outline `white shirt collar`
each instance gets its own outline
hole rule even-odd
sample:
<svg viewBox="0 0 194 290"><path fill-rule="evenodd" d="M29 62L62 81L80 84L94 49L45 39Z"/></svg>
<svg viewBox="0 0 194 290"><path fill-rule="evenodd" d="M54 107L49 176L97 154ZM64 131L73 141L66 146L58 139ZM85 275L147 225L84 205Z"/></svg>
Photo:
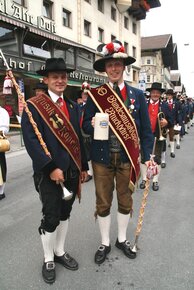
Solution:
<svg viewBox="0 0 194 290"><path fill-rule="evenodd" d="M124 81L120 84L119 85L119 89L122 90L123 89L125 85ZM113 88L113 83L109 81L110 86Z"/></svg>
<svg viewBox="0 0 194 290"><path fill-rule="evenodd" d="M60 96L59 96L51 91L49 89L48 92L53 102L56 103L59 97L63 98L63 94Z"/></svg>
<svg viewBox="0 0 194 290"><path fill-rule="evenodd" d="M155 105L159 103L159 100L155 102L151 99L150 98L150 103Z"/></svg>

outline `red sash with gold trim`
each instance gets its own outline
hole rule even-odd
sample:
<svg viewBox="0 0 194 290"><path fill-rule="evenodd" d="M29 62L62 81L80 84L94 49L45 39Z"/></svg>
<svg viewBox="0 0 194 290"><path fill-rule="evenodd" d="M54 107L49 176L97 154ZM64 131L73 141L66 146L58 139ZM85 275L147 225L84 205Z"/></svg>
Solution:
<svg viewBox="0 0 194 290"><path fill-rule="evenodd" d="M101 112L109 114L109 123L110 127L123 146L130 160L132 167L130 181L130 188L134 191L135 184L139 177L140 171L140 165L139 160L140 154L139 143L139 139L137 130L136 125L131 115L124 104L119 97L111 87L109 84L103 84L102 86L95 88L91 89L88 93L100 111Z"/></svg>
<svg viewBox="0 0 194 290"><path fill-rule="evenodd" d="M30 103L34 106L53 133L62 145L68 152L72 158L81 173L81 157L79 140L77 135L69 120L68 120L66 116L63 112L59 107L59 106L52 102L52 100L45 94L41 94L41 96L35 97L30 98L28 101Z"/></svg>

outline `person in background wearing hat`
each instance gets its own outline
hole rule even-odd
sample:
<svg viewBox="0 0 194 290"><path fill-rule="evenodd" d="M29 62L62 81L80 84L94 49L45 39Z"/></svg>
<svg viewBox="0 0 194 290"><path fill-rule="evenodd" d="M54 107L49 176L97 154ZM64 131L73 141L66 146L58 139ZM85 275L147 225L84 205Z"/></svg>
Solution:
<svg viewBox="0 0 194 290"><path fill-rule="evenodd" d="M181 111L179 102L176 101L176 99L174 99L174 93L172 89L168 89L166 92L167 102L169 108L172 116L172 125L168 128L168 132L170 149L170 155L172 158L176 158L175 157L174 149L175 145L174 139L176 135L179 135L179 131L175 130L177 131L174 130L174 125L179 126L179 115ZM161 167L164 168L166 167L166 161L165 159L166 151L167 150L163 151L162 156Z"/></svg>
<svg viewBox="0 0 194 290"><path fill-rule="evenodd" d="M5 198L5 194L4 192L6 183L7 169L6 159L5 152L0 152L0 200L4 199ZM10 118L8 113L7 110L6 110L0 106L0 135L3 136L7 134L9 132Z"/></svg>
<svg viewBox="0 0 194 290"><path fill-rule="evenodd" d="M168 106L166 102L162 102L161 98L162 92L163 94L166 90L162 88L162 84L157 82L154 82L151 87L146 90L150 92L150 98L147 104L148 105L149 119L150 117L151 126L154 137L156 137L155 151L154 154L155 155L154 159L155 161L158 165L158 174L153 177L153 181L152 188L155 192L159 190L159 183L158 183L161 165L161 157L164 145L165 145L166 139L166 133L164 137L163 134L167 132L166 131L167 127L171 127L173 123L172 116ZM142 182L140 184L140 188L143 189L145 188L146 180L146 169L144 157L142 154L141 167Z"/></svg>
<svg viewBox="0 0 194 290"><path fill-rule="evenodd" d="M131 87L124 81L123 76L125 66L134 63L135 59L127 55L121 42L115 41L108 44L100 45L97 49L101 54L102 58L96 60L93 66L96 71L101 72L106 72L108 79L108 83L93 89L89 93L90 97L87 101L83 121L83 130L92 136L91 156L96 193L96 211L95 216L97 217L101 236L101 243L94 257L95 263L100 264L104 262L108 253L111 251L110 233L111 215L111 208L114 189L116 186L118 206L117 218L118 228L118 234L115 245L120 250L130 259L134 259L137 255L130 249L130 244L126 237L128 224L130 216L133 210L133 204L132 193L135 189L132 185L132 178L131 174L135 169L139 168L139 146L140 144L145 157L145 162L149 162L153 146L153 138L146 104L144 95L141 90ZM109 140L94 140L94 130L95 114L100 111L109 112ZM107 109L102 109L103 103L107 105ZM123 135L119 135L119 128L123 131ZM129 139L132 146L125 144ZM119 110L114 110L116 105ZM116 123L120 124L118 129ZM128 131L126 127L132 130Z"/></svg>
<svg viewBox="0 0 194 290"><path fill-rule="evenodd" d="M50 153L50 156L44 151L36 135L25 111L22 116L22 128L24 141L27 151L33 161L34 181L36 189L39 193L42 204L42 211L43 217L39 228L44 254L44 260L42 268L42 275L45 282L51 284L55 281L55 262L59 263L70 270L78 270L78 262L65 251L64 246L68 228L70 215L76 195L80 193L80 182L86 179L88 167L80 128L79 111L78 105L70 100L64 95L64 91L67 87L68 73L74 70L66 68L66 64L62 58L51 58L46 61L45 69L37 71L38 74L43 76L44 83L48 86L48 90L47 94L42 94L37 97L31 98L27 101L29 109L47 147ZM72 199L66 200L63 195L64 188L73 193Z"/></svg>
<svg viewBox="0 0 194 290"><path fill-rule="evenodd" d="M46 93L48 89L47 85L42 82L38 82L40 83L37 83L35 87L32 89L35 91L35 95L38 96L42 94L42 93Z"/></svg>
<svg viewBox="0 0 194 290"><path fill-rule="evenodd" d="M91 150L91 142L92 140L90 135L84 133L84 132L82 129L83 118L85 107L88 97L88 91L91 89L90 84L85 81L82 85L81 90L81 97L77 99L77 102L79 105L81 113L81 118L80 123L83 139L85 147L86 153L87 158L88 162L89 169L87 173L89 173L88 174L85 181L86 182L90 181L93 177L92 176L93 174L91 164L91 158L90 154Z"/></svg>

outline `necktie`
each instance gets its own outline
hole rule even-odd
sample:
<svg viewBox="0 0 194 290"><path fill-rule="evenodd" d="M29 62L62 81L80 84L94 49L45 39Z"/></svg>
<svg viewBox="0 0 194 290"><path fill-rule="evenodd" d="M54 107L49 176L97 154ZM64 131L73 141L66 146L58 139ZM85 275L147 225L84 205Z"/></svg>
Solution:
<svg viewBox="0 0 194 290"><path fill-rule="evenodd" d="M69 119L69 114L66 103L63 99L62 97L59 97L56 102L57 104L63 112L64 112L68 119Z"/></svg>
<svg viewBox="0 0 194 290"><path fill-rule="evenodd" d="M116 81L113 85L113 90L115 91L122 101L123 101L123 98L120 90L117 82Z"/></svg>

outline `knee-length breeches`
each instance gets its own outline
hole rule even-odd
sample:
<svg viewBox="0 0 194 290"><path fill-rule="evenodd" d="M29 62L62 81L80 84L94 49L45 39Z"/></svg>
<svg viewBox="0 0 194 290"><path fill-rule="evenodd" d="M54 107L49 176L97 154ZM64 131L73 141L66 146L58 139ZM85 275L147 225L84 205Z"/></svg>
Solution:
<svg viewBox="0 0 194 290"><path fill-rule="evenodd" d="M40 229L44 231L44 230L48 232L53 232L62 220L66 220L69 218L78 188L79 178L79 173L77 172L74 177L65 180L64 185L67 189L73 192L73 196L70 200L66 200L62 199L63 193L62 188L60 184L56 184L56 182L51 180L49 176L42 174L34 174L34 181L36 189L39 193L42 204L42 208L43 220L42 218Z"/></svg>
<svg viewBox="0 0 194 290"><path fill-rule="evenodd" d="M96 190L96 214L103 217L109 215L112 203L113 197L113 192L116 184L117 199L118 205L118 210L120 213L127 214L132 210L132 206L133 202L132 197L132 193L129 187L131 164L129 163L122 163L120 157L120 153L111 153L111 161L109 166L94 162L92 162L94 178Z"/></svg>

